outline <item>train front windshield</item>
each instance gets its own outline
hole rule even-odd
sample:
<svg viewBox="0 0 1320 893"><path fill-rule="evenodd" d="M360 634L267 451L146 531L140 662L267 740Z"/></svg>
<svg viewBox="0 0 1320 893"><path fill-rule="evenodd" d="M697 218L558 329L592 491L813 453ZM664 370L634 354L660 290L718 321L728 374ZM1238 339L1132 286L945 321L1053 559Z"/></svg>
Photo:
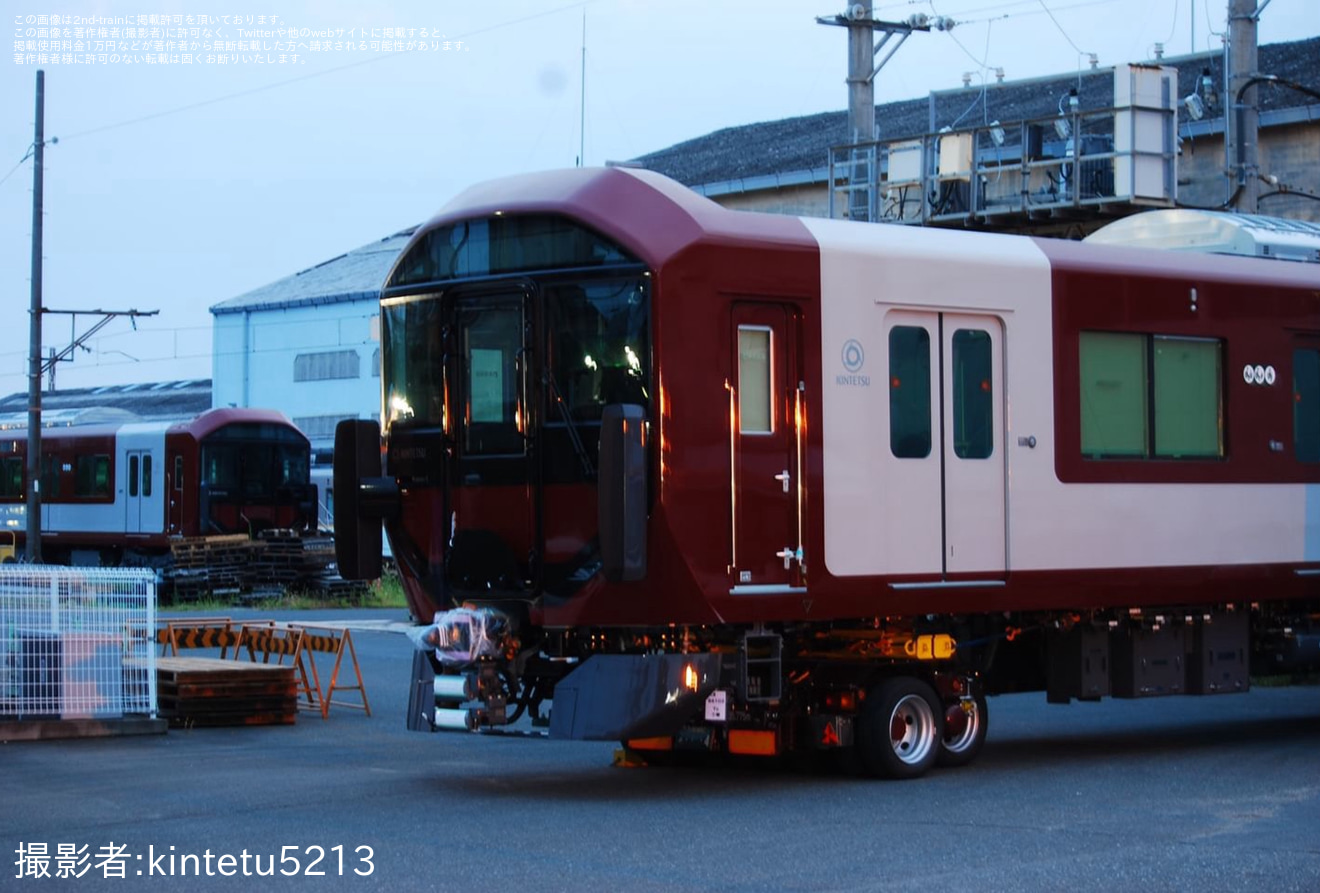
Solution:
<svg viewBox="0 0 1320 893"><path fill-rule="evenodd" d="M516 448L491 425L526 436L531 419L540 418L548 425L598 422L606 403L650 403L649 275L638 261L620 247L562 217L528 216L464 221L430 231L414 246L388 283L382 309L384 420L386 428L440 428L455 434L461 427L470 449L491 452ZM483 438L482 426L495 433Z"/></svg>
<svg viewBox="0 0 1320 893"><path fill-rule="evenodd" d="M207 437L201 445L202 480L213 496L226 496L248 500L269 500L291 487L304 487L310 483L309 448L307 441L295 431L278 425L262 423L240 423L225 426Z"/></svg>
<svg viewBox="0 0 1320 893"><path fill-rule="evenodd" d="M649 416L653 397L650 311L652 275L640 261L618 245L568 219L548 214L464 220L426 231L400 261L383 293L381 318L383 410L390 475L416 496L405 513L414 529L390 526L396 557L415 552L417 567L443 562L453 590L554 589L590 563L595 546L595 513L580 510L593 499L601 421L606 405L637 405ZM437 539L428 519L439 519L447 528ZM447 559L434 544L449 543ZM465 558L464 537L472 548Z"/></svg>

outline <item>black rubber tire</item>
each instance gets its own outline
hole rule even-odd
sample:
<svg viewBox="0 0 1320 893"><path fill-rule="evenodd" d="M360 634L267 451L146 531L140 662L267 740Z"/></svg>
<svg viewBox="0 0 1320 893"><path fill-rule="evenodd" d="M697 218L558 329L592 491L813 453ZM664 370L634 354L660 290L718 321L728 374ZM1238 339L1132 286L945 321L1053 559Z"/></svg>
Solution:
<svg viewBox="0 0 1320 893"><path fill-rule="evenodd" d="M910 779L920 777L936 764L943 735L944 714L942 705L933 688L924 681L911 677L895 677L880 681L869 694L857 731L857 745L865 771L872 776L891 779Z"/></svg>
<svg viewBox="0 0 1320 893"><path fill-rule="evenodd" d="M960 700L954 700L944 704L944 731L941 738L937 761L939 766L952 768L967 765L975 759L983 746L988 728L989 717L985 696L978 695L971 701L973 713L967 714Z"/></svg>

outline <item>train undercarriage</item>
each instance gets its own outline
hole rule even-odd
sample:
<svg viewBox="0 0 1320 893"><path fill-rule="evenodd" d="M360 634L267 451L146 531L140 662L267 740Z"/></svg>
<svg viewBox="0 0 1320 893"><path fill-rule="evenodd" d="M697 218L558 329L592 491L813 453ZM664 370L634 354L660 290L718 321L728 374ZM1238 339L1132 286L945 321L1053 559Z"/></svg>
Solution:
<svg viewBox="0 0 1320 893"><path fill-rule="evenodd" d="M489 731L532 727L563 738L618 741L650 762L667 762L684 753L776 757L794 754L832 755L837 766L852 774L899 779L919 777L935 766L952 767L970 764L981 750L989 724L987 695L1043 690L1051 703L1119 698L1240 693L1249 690L1251 673L1290 673L1320 666L1320 629L1316 615L1264 604L1138 611L942 617L913 622L877 618L867 623L810 623L749 627L678 627L658 629L535 630L492 608L467 607L441 614L434 625L419 628L409 723L411 729Z"/></svg>

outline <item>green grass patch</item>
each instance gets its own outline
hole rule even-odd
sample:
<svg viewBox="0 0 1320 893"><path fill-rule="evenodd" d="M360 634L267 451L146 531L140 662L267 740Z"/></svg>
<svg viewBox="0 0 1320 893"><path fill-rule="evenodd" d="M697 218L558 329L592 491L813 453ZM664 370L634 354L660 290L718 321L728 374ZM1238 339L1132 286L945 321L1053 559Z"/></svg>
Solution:
<svg viewBox="0 0 1320 893"><path fill-rule="evenodd" d="M394 569L386 570L381 578L368 584L366 588L338 593L287 589L268 593L244 593L223 598L215 597L166 605L167 610L196 614L223 614L230 609L258 607L276 610L316 610L346 608L407 608L407 602L402 583Z"/></svg>

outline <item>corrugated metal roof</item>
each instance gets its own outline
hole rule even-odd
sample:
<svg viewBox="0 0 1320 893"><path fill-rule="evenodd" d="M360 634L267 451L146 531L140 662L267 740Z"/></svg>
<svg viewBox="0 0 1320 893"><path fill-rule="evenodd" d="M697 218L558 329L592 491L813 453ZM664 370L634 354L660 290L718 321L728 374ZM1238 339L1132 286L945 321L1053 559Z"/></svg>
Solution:
<svg viewBox="0 0 1320 893"><path fill-rule="evenodd" d="M415 230L414 226L316 265L267 285L212 306L209 311L215 315L255 310L264 310L361 300L376 300L391 266Z"/></svg>
<svg viewBox="0 0 1320 893"><path fill-rule="evenodd" d="M820 181L827 179L826 166L830 147L848 143L846 112L838 111L722 129L640 157L636 163L694 187L813 170L820 171ZM926 97L888 103L875 108L880 140L898 140L939 131L943 127L966 127L994 121L1013 122L1055 115L1061 98L1077 87L1081 109L1099 109L1113 106L1113 67L935 92ZM1258 70L1303 84L1320 82L1320 41L1319 37L1301 41L1260 46ZM1203 69L1208 68L1221 103L1213 113L1222 116L1224 98L1222 54L1215 52L1163 58L1158 63L1179 69L1179 98L1198 90ZM1312 100L1295 90L1259 86L1259 107L1264 114L1306 105Z"/></svg>
<svg viewBox="0 0 1320 893"><path fill-rule="evenodd" d="M89 411L101 412L107 418L124 419L126 414L142 420L191 418L211 408L212 392L211 379L191 379L158 384L136 384L63 390L42 393L43 423L59 422L66 423L74 417L86 417ZM0 399L0 417L18 416L25 427L28 404L27 392L19 392Z"/></svg>

